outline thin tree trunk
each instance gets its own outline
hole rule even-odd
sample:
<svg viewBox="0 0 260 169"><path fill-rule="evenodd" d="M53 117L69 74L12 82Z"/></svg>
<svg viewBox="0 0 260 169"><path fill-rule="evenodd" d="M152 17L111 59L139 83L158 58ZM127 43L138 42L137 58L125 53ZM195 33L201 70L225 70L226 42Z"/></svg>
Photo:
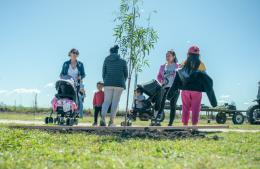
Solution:
<svg viewBox="0 0 260 169"><path fill-rule="evenodd" d="M127 123L127 117L128 113L129 109L128 111L129 99L130 90L131 80L131 70L130 70L132 65L131 64L131 60L130 58L129 65L129 73L128 77L129 75L128 79L127 92L126 110L125 115L125 125L124 123L125 127Z"/></svg>
<svg viewBox="0 0 260 169"><path fill-rule="evenodd" d="M128 110L129 100L130 88L131 84L132 68L132 61L133 49L134 51L133 46L133 36L131 39L131 47L130 54L129 69L128 81L127 94L126 108L125 117L125 124L124 124L126 127L127 123L127 117L129 109ZM135 28L135 10L134 1L133 4L133 17L134 15L133 19L132 32L132 36Z"/></svg>
<svg viewBox="0 0 260 169"><path fill-rule="evenodd" d="M134 89L138 88L137 87L138 78L138 74L139 73L135 72L135 78L134 85Z"/></svg>
<svg viewBox="0 0 260 169"><path fill-rule="evenodd" d="M134 85L134 91L137 87L138 75L138 74L135 70L135 74ZM133 101L135 99L135 95L133 95L132 99L133 97ZM134 105L134 101L132 104L132 108Z"/></svg>

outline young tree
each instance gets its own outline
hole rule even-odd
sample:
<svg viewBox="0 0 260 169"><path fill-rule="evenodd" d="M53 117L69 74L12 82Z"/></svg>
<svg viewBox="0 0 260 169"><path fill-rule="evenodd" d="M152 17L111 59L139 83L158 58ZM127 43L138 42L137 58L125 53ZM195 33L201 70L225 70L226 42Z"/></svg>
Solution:
<svg viewBox="0 0 260 169"><path fill-rule="evenodd" d="M132 74L135 73L135 88L137 83L137 74L142 71L145 66L149 66L149 63L146 57L154 47L154 46L158 38L157 33L150 25L150 21L151 15L150 13L147 22L147 26L142 25L143 18L141 16L140 7L142 4L142 0L121 0L120 11L116 18L115 17L116 26L114 29L114 35L116 39L116 43L120 46L120 52L123 58L127 60L128 64L129 74L127 89L126 115L128 113L129 97L131 82ZM125 121L126 117L125 115ZM155 12L157 11L152 11Z"/></svg>

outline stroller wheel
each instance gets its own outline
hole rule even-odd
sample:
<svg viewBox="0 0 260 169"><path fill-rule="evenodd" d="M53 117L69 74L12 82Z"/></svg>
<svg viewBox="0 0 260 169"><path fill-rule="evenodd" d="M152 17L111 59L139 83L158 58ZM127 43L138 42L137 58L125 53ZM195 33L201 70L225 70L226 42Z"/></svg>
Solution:
<svg viewBox="0 0 260 169"><path fill-rule="evenodd" d="M51 117L46 117L45 120L45 124L53 123L53 118Z"/></svg>
<svg viewBox="0 0 260 169"><path fill-rule="evenodd" d="M58 118L56 118L58 117L54 118L54 123L53 121L54 124L58 123Z"/></svg>
<svg viewBox="0 0 260 169"><path fill-rule="evenodd" d="M53 123L54 122L53 117L49 117L49 123Z"/></svg>
<svg viewBox="0 0 260 169"><path fill-rule="evenodd" d="M78 119L76 117L74 120L74 124L77 125L78 125Z"/></svg>
<svg viewBox="0 0 260 169"><path fill-rule="evenodd" d="M67 118L66 121L66 125L71 126L73 126L74 123L74 119L72 118Z"/></svg>
<svg viewBox="0 0 260 169"><path fill-rule="evenodd" d="M59 117L58 120L58 125L64 125L65 122L64 117Z"/></svg>
<svg viewBox="0 0 260 169"><path fill-rule="evenodd" d="M45 124L48 124L49 122L49 117L45 117Z"/></svg>
<svg viewBox="0 0 260 169"><path fill-rule="evenodd" d="M121 126L132 126L132 122L128 120L125 124L125 121L121 122Z"/></svg>
<svg viewBox="0 0 260 169"><path fill-rule="evenodd" d="M70 124L70 119L68 117L66 120L66 125L69 126Z"/></svg>
<svg viewBox="0 0 260 169"><path fill-rule="evenodd" d="M121 122L121 126L125 126L125 122L123 122L125 121Z"/></svg>
<svg viewBox="0 0 260 169"><path fill-rule="evenodd" d="M73 126L75 122L76 121L72 118L70 118L70 126Z"/></svg>

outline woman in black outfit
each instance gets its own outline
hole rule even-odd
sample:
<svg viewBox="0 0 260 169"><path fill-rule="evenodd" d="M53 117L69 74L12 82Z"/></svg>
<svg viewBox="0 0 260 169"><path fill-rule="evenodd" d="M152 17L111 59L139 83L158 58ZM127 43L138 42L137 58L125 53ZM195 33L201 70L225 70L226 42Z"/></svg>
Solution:
<svg viewBox="0 0 260 169"><path fill-rule="evenodd" d="M160 66L159 72L157 76L157 80L160 82L163 87L161 94L161 98L160 107L158 112L155 112L156 118L156 119L160 118L162 113L164 110L165 104L167 97L168 92L174 81L176 75L177 69L178 71L179 66L177 62L177 58L175 52L172 50L171 50L167 52L166 57L166 63ZM172 126L173 122L175 118L176 110L176 104L179 97L179 91L178 91L174 93L174 97L170 100L170 120L168 126ZM157 120L156 125L160 125L159 120Z"/></svg>

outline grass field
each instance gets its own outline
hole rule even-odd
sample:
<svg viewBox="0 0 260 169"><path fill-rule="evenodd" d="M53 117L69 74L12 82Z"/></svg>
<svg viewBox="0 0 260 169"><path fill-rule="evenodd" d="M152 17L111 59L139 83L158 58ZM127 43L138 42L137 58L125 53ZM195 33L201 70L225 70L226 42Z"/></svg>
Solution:
<svg viewBox="0 0 260 169"><path fill-rule="evenodd" d="M109 136L102 136L82 134L72 134L50 133L39 131L28 131L16 129L12 129L2 126L0 129L0 169L27 168L34 168L36 169L47 168L116 168L120 169L127 168L197 168L195 169L207 168L211 169L216 168L259 168L260 164L260 133L224 133L218 134L220 140L214 140L209 138L195 139L173 140L134 139L126 139ZM212 138L212 135L207 136Z"/></svg>
<svg viewBox="0 0 260 169"><path fill-rule="evenodd" d="M33 168L37 169L48 168L115 168L121 169L128 168L139 168L143 169L148 168L167 168L193 168L197 169L206 168L210 169L219 168L260 168L260 132L256 133L235 133L235 132L212 134L204 138L173 140L168 139L164 140L145 139L135 138L128 139L112 136L106 136L90 135L82 133L67 134L57 133L51 133L42 131L32 130L9 129L7 125L0 125L0 169L22 169ZM31 120L42 121L46 115L38 115L14 113L0 113L0 119L19 120ZM233 125L229 121L228 123L232 129L260 129L260 126L246 124L242 125ZM92 123L94 117L88 117L80 121L83 123ZM150 123L137 121L135 124L142 126L148 125ZM176 119L175 126L181 125L180 119ZM123 118L117 118L115 123L119 124ZM200 124L206 124L206 120L201 120ZM218 139L212 139L216 134ZM167 118L163 125L167 125Z"/></svg>

